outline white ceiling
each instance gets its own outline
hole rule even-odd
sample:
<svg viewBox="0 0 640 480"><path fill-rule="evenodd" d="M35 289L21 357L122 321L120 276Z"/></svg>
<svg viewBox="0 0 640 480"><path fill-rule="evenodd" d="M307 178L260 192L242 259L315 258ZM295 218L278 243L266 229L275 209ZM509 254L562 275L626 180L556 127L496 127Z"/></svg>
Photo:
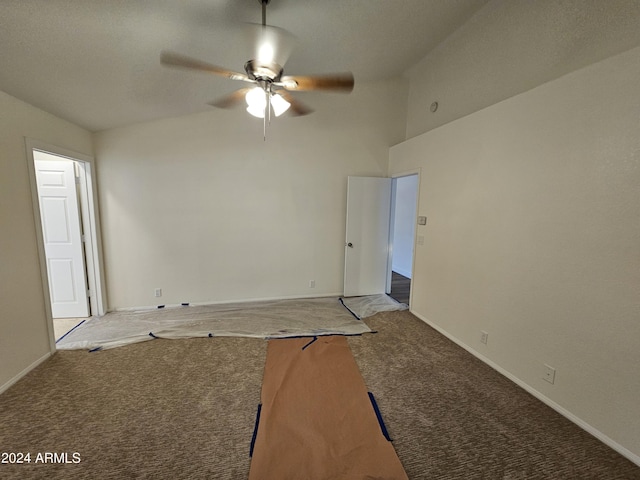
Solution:
<svg viewBox="0 0 640 480"><path fill-rule="evenodd" d="M261 5L259 0L2 0L0 4L0 90L92 131L97 131L143 121L186 114L211 109L206 103L237 88L237 82L201 73L160 67L159 56L162 50L171 50L240 72L249 55L243 44L242 27L244 22L261 23ZM286 29L297 37L298 42L284 69L286 74L298 75L352 71L357 83L397 76L422 58L480 9L489 0L272 0L267 9L267 23Z"/></svg>

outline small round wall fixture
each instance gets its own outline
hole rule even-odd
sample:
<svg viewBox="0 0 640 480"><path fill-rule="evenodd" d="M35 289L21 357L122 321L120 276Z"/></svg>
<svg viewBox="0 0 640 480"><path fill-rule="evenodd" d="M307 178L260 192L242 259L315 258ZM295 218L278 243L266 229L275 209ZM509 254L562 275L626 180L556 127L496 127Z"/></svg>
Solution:
<svg viewBox="0 0 640 480"><path fill-rule="evenodd" d="M438 107L438 102L434 101L430 106L430 110L433 114L434 113L437 111Z"/></svg>

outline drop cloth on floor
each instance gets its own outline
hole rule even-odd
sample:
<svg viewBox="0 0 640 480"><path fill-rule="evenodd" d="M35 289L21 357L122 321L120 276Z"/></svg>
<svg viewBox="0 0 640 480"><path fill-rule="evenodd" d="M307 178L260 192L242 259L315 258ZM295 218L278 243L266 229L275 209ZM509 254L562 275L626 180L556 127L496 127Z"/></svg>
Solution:
<svg viewBox="0 0 640 480"><path fill-rule="evenodd" d="M355 297L347 297L341 298L341 301L345 307L349 309L357 318L361 319L369 317L379 312L387 311L406 310L410 308L405 304L397 301L384 293L379 295L374 295Z"/></svg>
<svg viewBox="0 0 640 480"><path fill-rule="evenodd" d="M282 300L227 304L191 306L111 312L101 317L92 317L59 341L56 345L58 349L105 349L150 340L154 338L175 338L222 336L236 336L266 338L282 338L299 336L342 335L354 335L371 332L367 325L357 319L335 298L313 298L307 299Z"/></svg>

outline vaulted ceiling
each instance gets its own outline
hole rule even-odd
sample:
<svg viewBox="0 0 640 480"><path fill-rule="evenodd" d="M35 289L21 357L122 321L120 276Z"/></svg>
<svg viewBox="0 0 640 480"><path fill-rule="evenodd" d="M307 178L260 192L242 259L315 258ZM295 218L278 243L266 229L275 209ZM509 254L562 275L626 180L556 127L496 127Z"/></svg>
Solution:
<svg viewBox="0 0 640 480"><path fill-rule="evenodd" d="M8 0L0 2L0 90L92 131L97 131L138 122L212 109L207 103L237 88L236 82L202 73L168 69L159 64L161 50L171 50L240 72L249 55L243 35L243 24L262 22L260 0ZM313 74L353 71L357 83L396 77L426 55L481 8L488 0L272 0L267 8L267 23L287 30L297 37L296 47L284 68L286 74Z"/></svg>

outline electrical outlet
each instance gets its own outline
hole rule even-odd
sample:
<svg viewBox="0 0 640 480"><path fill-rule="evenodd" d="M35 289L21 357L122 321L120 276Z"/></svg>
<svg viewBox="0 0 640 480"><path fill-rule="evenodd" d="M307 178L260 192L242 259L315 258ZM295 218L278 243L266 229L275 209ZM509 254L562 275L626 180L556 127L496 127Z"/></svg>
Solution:
<svg viewBox="0 0 640 480"><path fill-rule="evenodd" d="M484 331L481 331L481 337L480 339L481 343L486 345L488 342L488 332Z"/></svg>
<svg viewBox="0 0 640 480"><path fill-rule="evenodd" d="M155 297L161 297L162 295L162 289L160 288L156 288L154 292Z"/></svg>
<svg viewBox="0 0 640 480"><path fill-rule="evenodd" d="M551 384L554 384L555 380L555 375L556 371L555 368L546 364L544 365L545 369L544 372L543 379Z"/></svg>
<svg viewBox="0 0 640 480"><path fill-rule="evenodd" d="M315 280L310 280L309 283L309 288L315 288Z"/></svg>

